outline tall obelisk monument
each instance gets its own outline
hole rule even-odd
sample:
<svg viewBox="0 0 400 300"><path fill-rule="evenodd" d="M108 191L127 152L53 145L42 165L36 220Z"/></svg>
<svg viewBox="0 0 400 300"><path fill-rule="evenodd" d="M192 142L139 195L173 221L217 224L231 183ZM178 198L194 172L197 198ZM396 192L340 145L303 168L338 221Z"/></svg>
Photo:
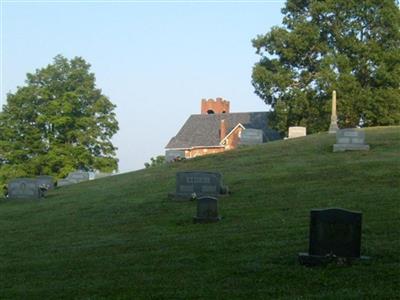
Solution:
<svg viewBox="0 0 400 300"><path fill-rule="evenodd" d="M336 93L335 89L332 93L332 108L331 117L331 121L328 133L336 133L339 129L337 123L336 103Z"/></svg>

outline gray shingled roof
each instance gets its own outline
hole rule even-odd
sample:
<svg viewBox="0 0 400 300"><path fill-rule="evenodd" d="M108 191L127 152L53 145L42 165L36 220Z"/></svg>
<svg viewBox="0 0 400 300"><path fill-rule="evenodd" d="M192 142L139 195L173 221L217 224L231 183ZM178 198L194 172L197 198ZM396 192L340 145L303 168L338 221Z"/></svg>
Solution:
<svg viewBox="0 0 400 300"><path fill-rule="evenodd" d="M169 149L184 148L188 148L202 146L220 146L220 138L219 133L221 120L224 118L228 128L227 135L239 122L246 128L261 129L264 133L264 142L281 138L277 132L267 127L268 112L249 112L247 113L237 113L215 114L201 114L191 115L180 130L176 136L171 139L165 148Z"/></svg>

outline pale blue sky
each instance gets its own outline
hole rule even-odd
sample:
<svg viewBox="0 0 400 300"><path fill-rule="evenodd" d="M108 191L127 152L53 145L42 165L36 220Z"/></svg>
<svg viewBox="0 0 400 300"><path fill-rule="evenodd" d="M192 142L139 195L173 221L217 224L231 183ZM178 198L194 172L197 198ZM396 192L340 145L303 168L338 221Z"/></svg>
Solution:
<svg viewBox="0 0 400 300"><path fill-rule="evenodd" d="M27 73L51 63L54 56L61 54L69 58L80 56L90 63L97 79L97 84L117 107L116 112L120 130L112 140L119 149L118 153L120 173L143 168L144 163L154 156L164 153L164 146L178 131L190 114L200 113L200 99L222 97L231 101L231 112L264 111L268 108L255 94L251 82L252 67L259 59L250 41L258 35L266 33L272 26L281 24L283 1L247 2L174 2L164 3L156 2L146 3L140 2L118 3L89 1L77 3L72 1L48 2L2 1L2 37L1 104L5 104L6 92L15 92L17 86L23 85Z"/></svg>

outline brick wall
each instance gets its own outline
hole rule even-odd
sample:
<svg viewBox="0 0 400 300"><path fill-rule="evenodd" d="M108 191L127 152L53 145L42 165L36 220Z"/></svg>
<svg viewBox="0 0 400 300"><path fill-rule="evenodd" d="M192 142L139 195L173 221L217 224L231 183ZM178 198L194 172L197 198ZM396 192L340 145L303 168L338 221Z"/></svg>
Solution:
<svg viewBox="0 0 400 300"><path fill-rule="evenodd" d="M207 100L206 99L202 99L201 104L201 114L208 114L212 111L213 114L229 113L230 111L230 102L221 98L216 98L216 100L211 99Z"/></svg>
<svg viewBox="0 0 400 300"><path fill-rule="evenodd" d="M242 127L237 127L233 133L229 135L225 142L225 150L231 150L236 148L240 140L240 138L239 138L242 131L243 130Z"/></svg>
<svg viewBox="0 0 400 300"><path fill-rule="evenodd" d="M185 157L187 158L191 158L195 157L200 156L211 154L224 152L225 151L224 147L217 148L213 147L211 148L198 148L187 150L185 150Z"/></svg>

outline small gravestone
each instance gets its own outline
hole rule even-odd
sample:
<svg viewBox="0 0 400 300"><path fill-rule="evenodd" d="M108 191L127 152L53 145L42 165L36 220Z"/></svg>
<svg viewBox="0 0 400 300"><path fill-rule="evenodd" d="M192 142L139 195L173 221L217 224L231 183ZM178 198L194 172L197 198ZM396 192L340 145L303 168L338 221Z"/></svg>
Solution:
<svg viewBox="0 0 400 300"><path fill-rule="evenodd" d="M193 198L193 196L197 197L208 196L217 196L223 194L227 194L229 188L223 186L222 179L222 175L217 172L191 171L187 171L183 172L176 172L176 193L169 196L174 196L177 198L189 199Z"/></svg>
<svg viewBox="0 0 400 300"><path fill-rule="evenodd" d="M178 160L186 158L185 157L185 151L183 150L166 150L165 155L165 160L166 162L170 162Z"/></svg>
<svg viewBox="0 0 400 300"><path fill-rule="evenodd" d="M317 209L311 210L310 221L309 253L299 253L299 260L301 264L312 266L313 265L325 264L331 261L342 261L349 262L355 259L366 258L360 257L361 235L362 212L354 212L337 208L331 208L329 209Z"/></svg>
<svg viewBox="0 0 400 300"><path fill-rule="evenodd" d="M89 172L81 171L77 171L69 173L67 177L63 179L59 179L57 182L57 186L60 187L78 183L85 181L87 181L90 179L90 175Z"/></svg>
<svg viewBox="0 0 400 300"><path fill-rule="evenodd" d="M11 199L39 199L42 197L42 193L40 189L39 185L36 179L26 178L16 178L18 179L11 180L8 184L7 189L8 187L8 198Z"/></svg>
<svg viewBox="0 0 400 300"><path fill-rule="evenodd" d="M306 127L296 126L292 127L289 127L288 132L288 139L295 138L306 136Z"/></svg>
<svg viewBox="0 0 400 300"><path fill-rule="evenodd" d="M365 134L364 130L360 129L350 128L352 129L341 129L336 132L336 143L333 147L333 152L337 152L349 150L362 150L369 151L369 145L365 144Z"/></svg>
<svg viewBox="0 0 400 300"><path fill-rule="evenodd" d="M36 179L37 183L38 181L39 186L42 186L46 187L47 190L53 189L54 187L54 178L51 176L43 175L41 176L37 176Z"/></svg>
<svg viewBox="0 0 400 300"><path fill-rule="evenodd" d="M221 218L218 213L218 202L217 198L206 196L207 197L202 197L197 199L197 215L192 219L196 223L206 223L217 222L222 219Z"/></svg>
<svg viewBox="0 0 400 300"><path fill-rule="evenodd" d="M249 145L262 144L263 142L263 131L259 129L253 129L249 128L242 131L239 144L242 145Z"/></svg>
<svg viewBox="0 0 400 300"><path fill-rule="evenodd" d="M67 177L65 178L68 180L77 183L85 181L88 181L90 176L89 177L89 173L84 171L77 171L69 173Z"/></svg>
<svg viewBox="0 0 400 300"><path fill-rule="evenodd" d="M59 179L57 182L57 187L61 187L71 185L76 183L77 182L66 179Z"/></svg>
<svg viewBox="0 0 400 300"><path fill-rule="evenodd" d="M108 177L112 175L111 173L95 173L94 175L94 179L98 179Z"/></svg>

